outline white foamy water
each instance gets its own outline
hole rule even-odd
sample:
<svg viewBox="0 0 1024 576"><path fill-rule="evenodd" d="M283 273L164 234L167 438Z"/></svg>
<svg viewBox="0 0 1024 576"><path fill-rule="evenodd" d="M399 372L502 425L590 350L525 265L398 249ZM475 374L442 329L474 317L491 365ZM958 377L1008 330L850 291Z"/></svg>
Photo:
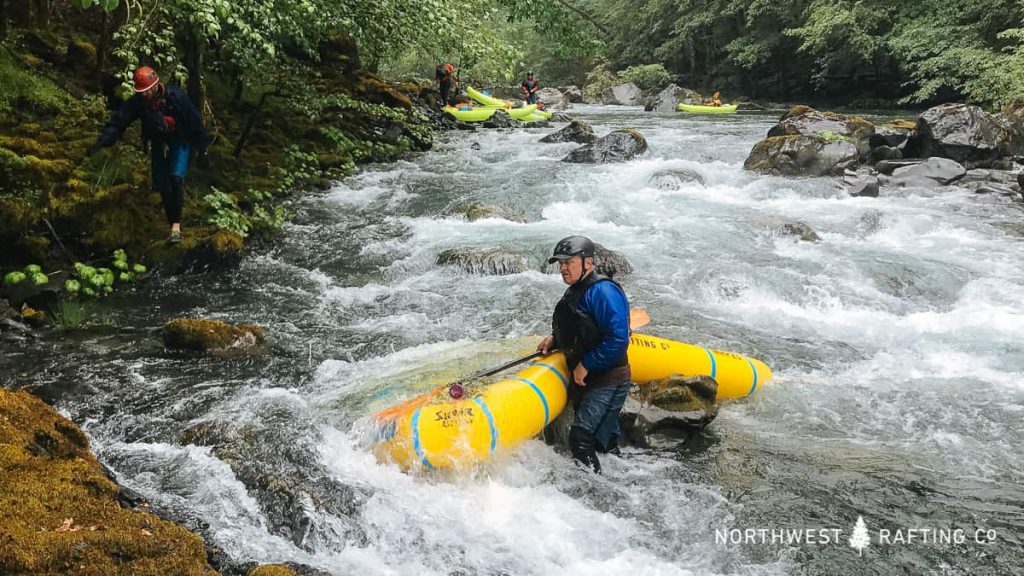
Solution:
<svg viewBox="0 0 1024 576"><path fill-rule="evenodd" d="M775 119L769 115L699 118L599 107L579 108L600 134L617 127L636 127L648 138L649 153L626 165L584 166L559 162L574 145L540 145L545 129L446 134L433 151L390 166L372 166L321 195L303 197L282 244L246 260L235 275L195 286L171 281L185 308L270 325L276 353L266 364L138 360L100 379L135 382L134 392L103 388L96 400L132 406L128 420L87 411L90 432L125 482L166 506L209 524L209 537L239 561L304 563L336 574L754 574L883 572L902 559L880 551L860 557L843 543L832 547L732 547L716 544L715 529L816 526L850 529L860 514L871 526L946 523L995 527L1003 544L979 561L974 551L915 548L914 571L970 571L973 561L996 572L1018 560L1022 511L1024 382L1024 240L1006 223L1021 222L1021 205L958 190L886 189L880 198L847 198L831 179L788 179L745 173L742 160ZM365 415L426 389L530 351L564 287L557 276L544 274L545 258L558 238L583 233L629 259L636 272L621 279L634 305L650 312L649 333L760 357L778 376L759 396L725 406L704 437L682 451L628 449L622 458L608 457L606 474L597 478L575 468L565 453L536 439L462 475L411 476L373 458L365 447ZM435 263L441 251L465 248L508 251L526 259L531 269L507 276L477 276ZM471 202L500 206L522 216L522 222L493 218L469 222L456 209ZM805 221L822 239L814 244L778 233L778 220ZM691 173L676 189L659 188L651 178L667 170Z"/></svg>

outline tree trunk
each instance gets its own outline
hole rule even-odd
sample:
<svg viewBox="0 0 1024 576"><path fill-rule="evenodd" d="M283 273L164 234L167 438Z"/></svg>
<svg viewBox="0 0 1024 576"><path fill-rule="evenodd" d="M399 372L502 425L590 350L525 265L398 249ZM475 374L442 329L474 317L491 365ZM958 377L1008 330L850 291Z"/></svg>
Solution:
<svg viewBox="0 0 1024 576"><path fill-rule="evenodd" d="M280 96L281 93L277 91L273 91L263 93L257 103L239 137L235 147L232 153L235 158L239 158L242 151L257 122L262 116L262 109L267 99L272 96Z"/></svg>
<svg viewBox="0 0 1024 576"><path fill-rule="evenodd" d="M191 33L189 38L186 53L186 66L189 71L187 90L189 96L206 123L206 97L205 86L202 79L205 45L205 41L201 40L196 33Z"/></svg>
<svg viewBox="0 0 1024 576"><path fill-rule="evenodd" d="M35 24L37 28L44 30L49 27L50 15L50 9L49 0L33 0L35 15Z"/></svg>
<svg viewBox="0 0 1024 576"><path fill-rule="evenodd" d="M102 76L102 72L106 62L106 58L110 40L111 34L109 23L109 15L104 11L102 18L100 35L97 47L96 60L95 79L97 88L102 91L103 83Z"/></svg>

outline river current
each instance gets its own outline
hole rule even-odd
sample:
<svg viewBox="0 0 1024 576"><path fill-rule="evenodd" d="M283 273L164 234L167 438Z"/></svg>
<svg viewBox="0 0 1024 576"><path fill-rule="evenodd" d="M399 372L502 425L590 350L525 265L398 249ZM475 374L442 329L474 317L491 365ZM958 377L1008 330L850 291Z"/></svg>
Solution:
<svg viewBox="0 0 1024 576"><path fill-rule="evenodd" d="M0 365L12 383L27 384L86 429L96 452L124 483L207 537L237 561L303 563L334 574L1012 574L1024 566L1024 216L1021 204L960 189L884 189L880 198L850 198L829 179L772 178L743 171L743 159L778 117L774 113L711 117L651 114L630 108L580 106L576 111L601 134L618 127L635 127L648 138L648 154L628 163L594 166L559 162L576 144L539 144L539 137L557 128L444 134L432 151L393 164L369 166L326 192L299 195L289 207L295 216L278 241L246 257L237 269L158 278L112 302L109 321L65 335L7 343ZM701 438L681 449L626 449L622 457L605 457L605 474L597 477L574 466L565 451L534 439L474 470L454 475L409 475L375 460L365 447L366 415L437 384L531 351L565 285L542 265L557 239L581 233L628 258L636 272L621 279L633 304L652 317L647 333L760 358L777 377L756 396L725 405ZM274 349L270 357L227 359L185 357L164 352L155 330L179 314L266 325ZM438 253L452 248L504 249L528 255L535 269L506 276L480 276L436 264ZM492 218L469 222L452 211L468 201L501 206L523 215L524 223ZM805 243L777 231L779 218L805 221L822 239ZM701 177L671 190L651 184L652 175L668 169L689 171ZM849 546L859 517L867 528L867 546Z"/></svg>

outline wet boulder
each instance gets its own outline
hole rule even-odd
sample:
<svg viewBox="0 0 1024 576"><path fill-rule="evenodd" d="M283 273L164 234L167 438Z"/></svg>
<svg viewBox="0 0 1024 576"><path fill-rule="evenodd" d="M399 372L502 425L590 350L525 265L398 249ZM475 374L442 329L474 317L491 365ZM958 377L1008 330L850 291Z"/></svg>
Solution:
<svg viewBox="0 0 1024 576"><path fill-rule="evenodd" d="M569 102L574 103L583 103L583 96L582 92L579 87L572 85L571 86L561 87L559 88L562 93L568 98Z"/></svg>
<svg viewBox="0 0 1024 576"><path fill-rule="evenodd" d="M642 90L633 83L626 83L605 88L601 94L601 103L611 105L637 105L642 103Z"/></svg>
<svg viewBox="0 0 1024 576"><path fill-rule="evenodd" d="M568 97L556 88L547 87L537 91L537 99L539 103L543 104L543 109L550 111L563 110L571 108L572 104Z"/></svg>
<svg viewBox="0 0 1024 576"><path fill-rule="evenodd" d="M685 169L666 169L654 173L648 179L648 184L659 190L678 190L690 183L695 183L704 186L706 185L704 177L699 173L693 170Z"/></svg>
<svg viewBox="0 0 1024 576"><path fill-rule="evenodd" d="M891 177L886 183L899 186L935 187L937 185L947 185L955 182L967 174L964 166L948 158L932 157L917 164L899 167L892 171Z"/></svg>
<svg viewBox="0 0 1024 576"><path fill-rule="evenodd" d="M895 120L879 125L875 126L874 132L869 138L869 144L872 149L881 146L887 146L895 148L899 148L903 146L915 128L915 123L907 120Z"/></svg>
<svg viewBox="0 0 1024 576"><path fill-rule="evenodd" d="M868 153L866 160L868 164L874 165L883 160L899 160L903 158L902 153L899 148L885 145L872 148Z"/></svg>
<svg viewBox="0 0 1024 576"><path fill-rule="evenodd" d="M800 135L821 136L828 140L831 135L849 138L853 140L868 139L874 132L874 126L869 122L857 116L848 116L827 111L822 112L806 106L794 106L785 114L781 117L780 121L769 130L767 137Z"/></svg>
<svg viewBox="0 0 1024 576"><path fill-rule="evenodd" d="M764 225L775 234L782 236L792 236L802 241L811 242L816 242L821 239L814 230L806 223L801 221L781 218L773 218L763 222Z"/></svg>
<svg viewBox="0 0 1024 576"><path fill-rule="evenodd" d="M457 248L443 251L437 256L436 263L442 266L455 266L473 274L498 276L521 273L533 267L530 260L521 254L494 249L464 248Z"/></svg>
<svg viewBox="0 0 1024 576"><path fill-rule="evenodd" d="M959 180L959 184L965 184L973 182L1002 183L1000 184L1012 185L1018 183L1018 180L1024 173L1016 173L1006 170L1001 170L977 168L967 171L963 178Z"/></svg>
<svg viewBox="0 0 1024 576"><path fill-rule="evenodd" d="M506 111L499 109L488 119L482 123L485 128L516 128L519 121L511 118Z"/></svg>
<svg viewBox="0 0 1024 576"><path fill-rule="evenodd" d="M918 157L938 157L951 159L968 168L987 167L1001 156L1010 136L1005 125L979 107L965 104L945 104L928 109L918 117L915 128L906 145L906 155Z"/></svg>
<svg viewBox="0 0 1024 576"><path fill-rule="evenodd" d="M766 174L789 176L824 176L833 173L837 166L858 159L858 149L849 139L842 137L824 137L817 135L796 134L792 135L769 137L755 144L744 164L745 169Z"/></svg>
<svg viewBox="0 0 1024 576"><path fill-rule="evenodd" d="M577 142L583 144L591 143L595 141L597 137L594 133L593 128L588 124L580 120L572 120L570 124L558 131L543 137L539 142L548 143Z"/></svg>
<svg viewBox="0 0 1024 576"><path fill-rule="evenodd" d="M626 162L646 152L647 146L645 138L638 131L630 129L620 129L570 152L562 161L577 163L605 163Z"/></svg>
<svg viewBox="0 0 1024 576"><path fill-rule="evenodd" d="M635 270L627 258L609 249L598 243L595 243L596 252L595 257L596 271L599 273L609 277L617 277L630 274ZM547 264L545 271L550 274L558 273L558 264Z"/></svg>
<svg viewBox="0 0 1024 576"><path fill-rule="evenodd" d="M879 183L877 176L865 170L851 171L847 170L844 175L842 185L849 195L855 197L878 197L880 192Z"/></svg>
<svg viewBox="0 0 1024 576"><path fill-rule="evenodd" d="M162 336L165 347L169 349L208 353L219 356L256 355L269 353L269 348L266 341L264 328L254 324L230 324L222 321L198 318L175 318L163 327Z"/></svg>
<svg viewBox="0 0 1024 576"><path fill-rule="evenodd" d="M470 221L493 218L508 220L514 222L526 222L525 218L520 214L508 208L498 205L487 205L474 202L461 205L452 210L451 214L461 215Z"/></svg>
<svg viewBox="0 0 1024 576"><path fill-rule="evenodd" d="M551 118L550 116L549 121L552 122L570 122L574 120L573 116L563 112L552 112Z"/></svg>
<svg viewBox="0 0 1024 576"><path fill-rule="evenodd" d="M688 88L681 87L673 83L654 96L649 102L645 103L645 111L664 112L672 112L676 110L678 104L682 102L689 104L699 104L703 103L703 99L699 93Z"/></svg>
<svg viewBox="0 0 1024 576"><path fill-rule="evenodd" d="M661 380L638 384L639 391L629 397L620 415L620 422L626 440L635 445L646 447L674 444L688 439L711 423L718 414L717 393L717 384L712 378L705 376L690 378L674 376Z"/></svg>

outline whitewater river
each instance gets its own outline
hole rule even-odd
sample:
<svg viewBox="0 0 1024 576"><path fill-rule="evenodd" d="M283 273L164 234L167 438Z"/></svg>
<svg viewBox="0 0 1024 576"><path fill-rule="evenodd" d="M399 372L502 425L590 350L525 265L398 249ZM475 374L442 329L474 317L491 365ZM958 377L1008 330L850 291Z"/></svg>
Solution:
<svg viewBox="0 0 1024 576"><path fill-rule="evenodd" d="M538 144L546 129L446 133L431 152L394 164L369 167L326 192L304 195L289 206L296 215L278 243L246 257L236 270L165 277L117 299L116 327L98 326L79 334L5 345L1 368L54 403L87 431L100 458L129 486L197 530L237 561L303 563L334 574L1018 574L1024 563L1024 215L1019 204L962 190L885 189L881 198L847 198L830 179L801 180L754 175L741 169L748 151L778 117L775 113L716 118L645 114L638 109L582 107L576 111L602 134L615 127L637 127L651 146L641 160L592 167L559 162L574 144ZM761 358L777 375L756 397L726 405L701 440L678 450L626 449L622 458L606 457L603 477L583 472L558 448L533 440L470 473L443 477L412 476L374 460L365 447L365 415L430 386L528 352L548 325L550 311L565 286L540 270L555 241L568 234L584 234L629 258L636 272L622 279L633 304L650 312L649 333ZM165 353L154 330L176 315L199 315L268 326L274 354L256 359L197 359ZM468 247L523 252L535 263L535 270L507 276L476 276L434 263L441 250ZM523 215L526 224L491 218L472 222L449 213L465 202L499 205ZM703 178L666 191L649 184L650 175L665 169L689 169ZM813 244L773 232L771 221L801 219L822 237ZM870 544L859 550L848 545L859 516L865 522ZM808 530L814 541L778 542L771 530ZM921 529L945 530L952 544Z"/></svg>

